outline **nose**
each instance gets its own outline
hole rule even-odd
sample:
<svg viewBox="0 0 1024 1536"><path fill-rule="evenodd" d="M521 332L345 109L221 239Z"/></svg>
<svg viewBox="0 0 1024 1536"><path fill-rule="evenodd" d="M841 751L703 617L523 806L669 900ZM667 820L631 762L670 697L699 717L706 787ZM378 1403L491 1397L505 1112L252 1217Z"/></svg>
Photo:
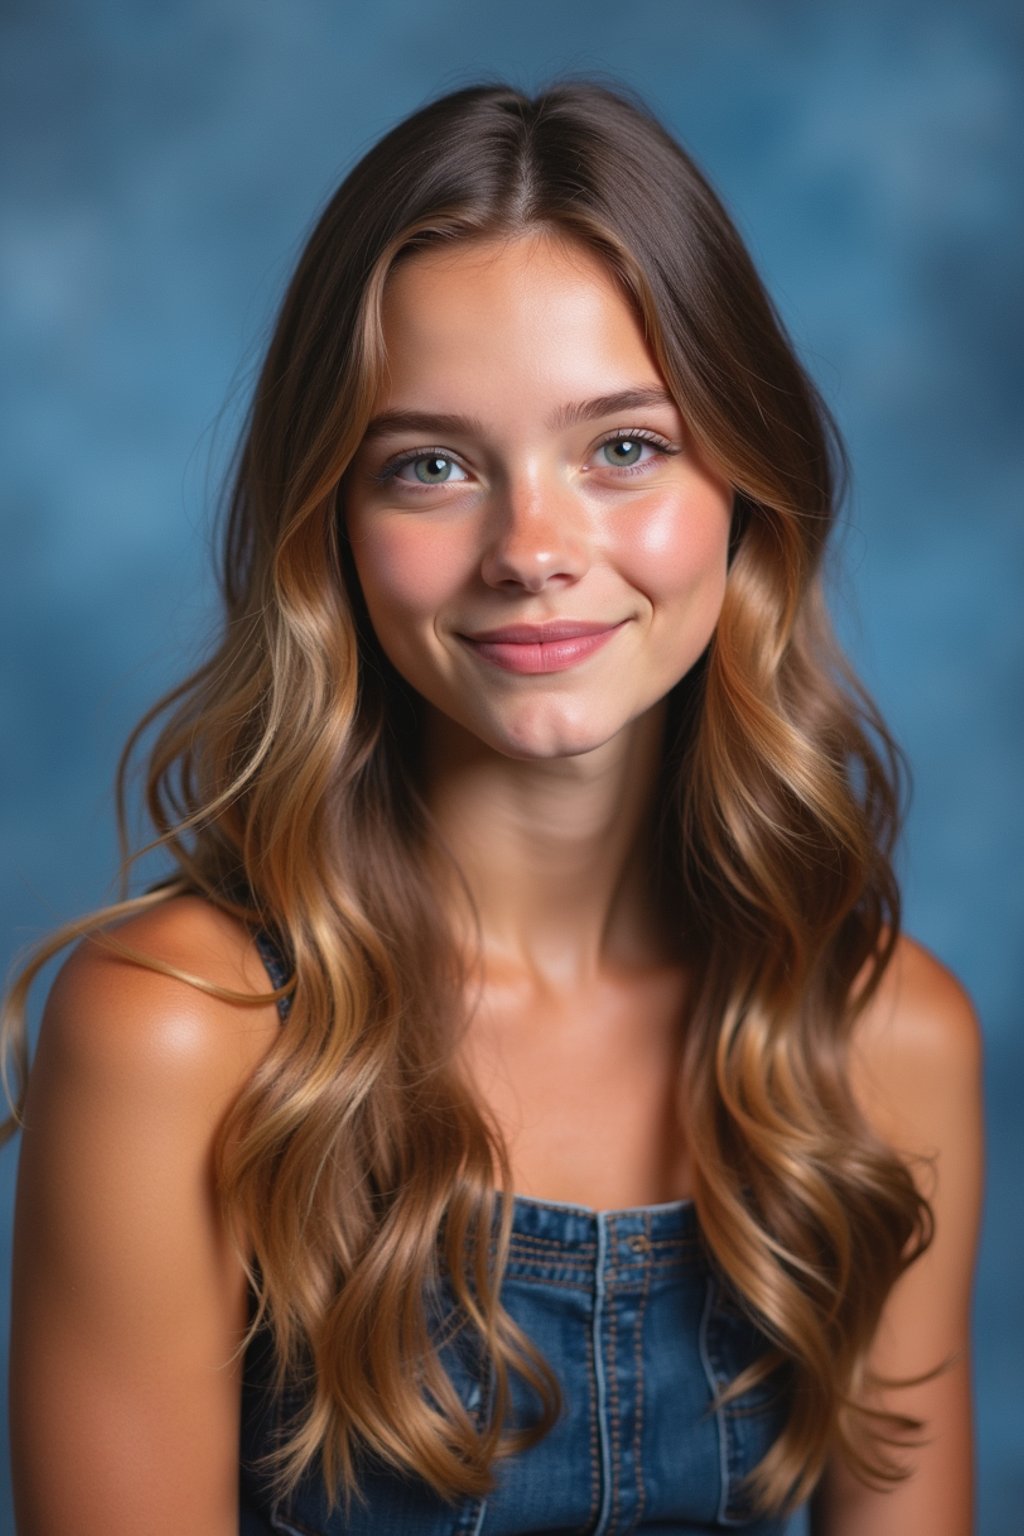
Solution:
<svg viewBox="0 0 1024 1536"><path fill-rule="evenodd" d="M525 478L508 483L494 495L488 527L489 536L481 564L482 577L491 587L540 592L549 584L574 585L586 571L591 559L585 509L568 486Z"/></svg>

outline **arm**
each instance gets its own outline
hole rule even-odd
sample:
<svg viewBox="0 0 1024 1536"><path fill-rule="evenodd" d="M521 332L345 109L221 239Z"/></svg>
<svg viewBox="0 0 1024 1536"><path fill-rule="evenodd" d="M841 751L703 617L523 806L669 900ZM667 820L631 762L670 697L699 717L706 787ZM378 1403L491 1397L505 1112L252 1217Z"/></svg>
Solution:
<svg viewBox="0 0 1024 1536"><path fill-rule="evenodd" d="M916 1376L949 1359L950 1365L927 1384L886 1393L886 1405L924 1420L924 1447L902 1456L912 1475L889 1492L875 1492L858 1482L837 1458L829 1467L813 1503L812 1528L816 1536L971 1536L973 1507L970 1346L970 1299L979 1228L982 1170L980 1035L970 1002L954 978L920 947L903 940L879 994L857 1027L853 1087L867 1117L886 1141L912 1160L914 1176L934 1207L935 1235L931 1248L901 1278L885 1306L871 1359L877 1372L899 1377Z"/></svg>
<svg viewBox="0 0 1024 1536"><path fill-rule="evenodd" d="M66 962L48 1002L31 1077L18 1181L13 1282L11 1401L15 1496L19 1536L137 1536L236 1536L240 1362L231 1358L245 1328L245 1274L221 1227L213 1187L210 1151L222 1116L278 1029L274 1005L247 1007L218 1000L86 942ZM268 984L242 930L199 900L183 899L129 921L116 936L150 955L234 990L265 991Z"/></svg>

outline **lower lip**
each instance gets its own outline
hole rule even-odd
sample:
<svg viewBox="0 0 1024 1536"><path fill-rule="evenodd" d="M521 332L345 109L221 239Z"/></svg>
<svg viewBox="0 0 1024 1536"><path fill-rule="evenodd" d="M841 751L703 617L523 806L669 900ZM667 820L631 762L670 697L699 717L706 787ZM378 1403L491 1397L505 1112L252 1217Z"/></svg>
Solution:
<svg viewBox="0 0 1024 1536"><path fill-rule="evenodd" d="M504 670L521 674L545 674L563 671L581 662L603 647L622 625L617 625L609 629L585 635L539 643L521 643L472 640L465 636L461 637L474 653Z"/></svg>

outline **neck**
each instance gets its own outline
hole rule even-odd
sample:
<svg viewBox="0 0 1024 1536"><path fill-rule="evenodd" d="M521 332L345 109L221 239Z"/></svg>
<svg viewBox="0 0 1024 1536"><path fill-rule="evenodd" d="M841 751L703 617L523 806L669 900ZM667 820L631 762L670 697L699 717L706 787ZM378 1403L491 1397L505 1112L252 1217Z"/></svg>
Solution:
<svg viewBox="0 0 1024 1536"><path fill-rule="evenodd" d="M572 758L520 761L498 754L440 714L429 713L424 758L426 799L436 824L463 875L479 921L485 966L529 973L541 986L583 985L611 969L628 969L665 959L666 949L653 895L650 862L651 831L664 725L663 707L650 711L601 748ZM469 941L475 930L456 915L454 932Z"/></svg>

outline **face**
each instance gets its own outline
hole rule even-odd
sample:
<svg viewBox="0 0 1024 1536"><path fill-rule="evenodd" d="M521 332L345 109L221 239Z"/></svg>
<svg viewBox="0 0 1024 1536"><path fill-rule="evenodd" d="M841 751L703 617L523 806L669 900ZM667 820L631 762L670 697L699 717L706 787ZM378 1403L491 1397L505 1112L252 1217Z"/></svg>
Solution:
<svg viewBox="0 0 1024 1536"><path fill-rule="evenodd" d="M572 756L599 750L657 705L698 659L711 637L723 600L732 496L729 486L698 457L627 301L600 261L585 248L536 233L513 240L459 244L409 256L389 277L382 310L388 374L346 484L345 516L354 562L376 636L391 662L432 708L497 752L519 760Z"/></svg>

